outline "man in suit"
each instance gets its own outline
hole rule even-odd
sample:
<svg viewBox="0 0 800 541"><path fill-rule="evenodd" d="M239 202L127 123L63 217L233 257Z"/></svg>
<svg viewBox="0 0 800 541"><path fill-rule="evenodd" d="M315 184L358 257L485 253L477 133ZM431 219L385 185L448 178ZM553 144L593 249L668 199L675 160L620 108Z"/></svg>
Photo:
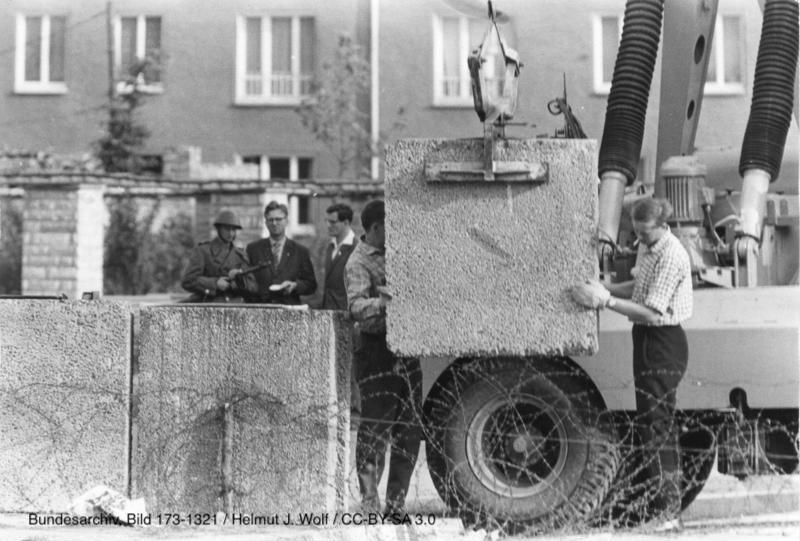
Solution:
<svg viewBox="0 0 800 541"><path fill-rule="evenodd" d="M300 296L313 294L316 290L317 284L309 253L305 247L287 238L285 234L288 218L288 208L284 205L272 200L265 208L264 215L270 238L255 241L247 245L246 254L253 265L267 264L253 274L257 283L257 292L247 298L248 302L296 305L301 304Z"/></svg>
<svg viewBox="0 0 800 541"><path fill-rule="evenodd" d="M353 216L353 209L345 204L340 203L329 206L326 210L326 221L331 241L326 247L324 259L324 268L325 272L323 297L321 309L348 311L347 293L344 280L345 266L358 241L351 227ZM361 413L361 397L356 378L355 365L351 364L351 429L357 429ZM354 332L354 345L357 345L358 333Z"/></svg>
<svg viewBox="0 0 800 541"><path fill-rule="evenodd" d="M353 211L347 204L339 203L326 208L326 223L331 240L325 249L324 266L325 273L322 309L337 310L347 310L347 296L344 281L344 271L346 263L357 242L355 235L351 227L353 216Z"/></svg>
<svg viewBox="0 0 800 541"><path fill-rule="evenodd" d="M243 296L256 289L252 275L241 273L242 269L251 266L244 250L234 244L237 230L242 228L240 222L235 213L229 210L223 210L218 213L213 224L217 232L217 237L210 241L201 242L192 251L189 262L182 278L182 287L194 295L182 302L243 302Z"/></svg>

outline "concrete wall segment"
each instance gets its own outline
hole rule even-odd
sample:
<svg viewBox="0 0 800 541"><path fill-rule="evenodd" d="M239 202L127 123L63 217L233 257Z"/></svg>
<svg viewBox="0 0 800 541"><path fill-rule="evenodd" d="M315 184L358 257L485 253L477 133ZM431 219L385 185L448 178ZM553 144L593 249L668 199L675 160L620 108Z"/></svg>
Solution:
<svg viewBox="0 0 800 541"><path fill-rule="evenodd" d="M424 163L481 161L482 139L443 140L414 139L398 141L387 148L386 175L387 283L395 296L388 310L388 339L390 347L399 354L417 356L446 355L537 355L591 354L597 350L597 321L595 312L580 308L570 299L567 289L571 284L596 276L595 228L597 208L596 140L509 140L496 159L548 163L551 176L546 184L462 183L428 184L424 177Z"/></svg>
<svg viewBox="0 0 800 541"><path fill-rule="evenodd" d="M131 319L128 305L106 301L70 302L39 300L5 300L0 300L0 432L4 435L0 451L0 511L67 511L72 499L94 486L104 484L124 492L128 484L128 449Z"/></svg>
<svg viewBox="0 0 800 541"><path fill-rule="evenodd" d="M233 504L236 511L253 512L308 510L333 511L342 507L346 477L348 424L350 337L349 326L343 313L324 311L304 312L243 307L165 306L142 309L139 342L138 372L134 382L133 495L146 497L150 510L208 512L224 509L221 494L222 405L232 404L234 419L232 430L232 458Z"/></svg>

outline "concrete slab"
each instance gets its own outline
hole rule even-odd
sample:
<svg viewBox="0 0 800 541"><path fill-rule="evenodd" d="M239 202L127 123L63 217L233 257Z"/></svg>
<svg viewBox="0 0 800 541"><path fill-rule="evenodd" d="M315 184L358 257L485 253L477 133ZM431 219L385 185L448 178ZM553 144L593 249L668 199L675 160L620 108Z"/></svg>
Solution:
<svg viewBox="0 0 800 541"><path fill-rule="evenodd" d="M121 491L127 491L131 330L131 313L125 304L101 301L12 300L0 300L0 432L0 509L7 511L66 511L74 497L99 484L107 485Z"/></svg>
<svg viewBox="0 0 800 541"><path fill-rule="evenodd" d="M500 145L498 160L519 161L548 165L549 180L542 184L475 182L428 183L425 178L425 164L481 161L483 139L444 140L406 139L389 145L386 155L386 184L387 284L395 296L388 310L388 343L396 353L412 356L447 355L546 355L591 354L597 350L597 313L577 306L566 290L572 284L597 275L595 237L597 206L597 141L556 139L508 140Z"/></svg>
<svg viewBox="0 0 800 541"><path fill-rule="evenodd" d="M235 306L177 305L141 308L138 371L134 376L132 496L147 498L148 511L164 513L210 513L226 510L226 490L234 511L267 515L279 512L332 512L342 508L348 454L350 335L350 325L344 313L328 311L302 311L244 305Z"/></svg>

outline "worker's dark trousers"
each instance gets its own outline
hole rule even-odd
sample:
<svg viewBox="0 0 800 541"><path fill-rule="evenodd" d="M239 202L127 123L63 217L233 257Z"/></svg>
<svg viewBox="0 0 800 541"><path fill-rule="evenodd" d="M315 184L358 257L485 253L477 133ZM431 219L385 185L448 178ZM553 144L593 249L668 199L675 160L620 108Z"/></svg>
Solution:
<svg viewBox="0 0 800 541"><path fill-rule="evenodd" d="M637 410L637 424L645 460L648 486L654 491L651 506L655 512L673 516L680 512L680 486L681 472L677 424L674 416L677 387L686 370L688 359L688 345L685 333L680 325L657 327L636 324L632 328L634 376Z"/></svg>
<svg viewBox="0 0 800 541"><path fill-rule="evenodd" d="M353 357L361 396L361 419L357 435L356 459L363 506L369 510L378 510L379 503L377 485L382 475L387 445L392 444L385 506L390 510L403 507L419 449L421 437L421 400L422 378L419 360L395 357L387 348L385 335L361 333L360 342Z"/></svg>

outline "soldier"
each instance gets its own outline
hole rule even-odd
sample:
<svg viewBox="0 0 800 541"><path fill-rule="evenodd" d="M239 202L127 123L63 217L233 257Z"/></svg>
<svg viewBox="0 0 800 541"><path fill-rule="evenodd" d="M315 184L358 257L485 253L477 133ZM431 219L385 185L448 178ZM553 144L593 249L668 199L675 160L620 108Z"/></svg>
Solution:
<svg viewBox="0 0 800 541"><path fill-rule="evenodd" d="M241 273L242 269L250 266L245 250L234 245L236 230L241 229L241 225L235 213L229 210L221 210L213 223L217 231L217 237L210 241L201 242L193 251L182 280L182 287L194 294L184 302L243 302L243 295L256 289L255 281L251 273Z"/></svg>

